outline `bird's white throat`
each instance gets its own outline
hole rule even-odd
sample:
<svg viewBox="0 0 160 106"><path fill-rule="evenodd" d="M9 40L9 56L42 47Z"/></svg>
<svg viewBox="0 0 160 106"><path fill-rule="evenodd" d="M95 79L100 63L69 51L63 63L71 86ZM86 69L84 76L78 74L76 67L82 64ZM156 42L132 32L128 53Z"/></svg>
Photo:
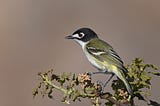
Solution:
<svg viewBox="0 0 160 106"><path fill-rule="evenodd" d="M84 42L80 40L74 39L76 42L82 46L82 49L84 49L85 45L89 42Z"/></svg>

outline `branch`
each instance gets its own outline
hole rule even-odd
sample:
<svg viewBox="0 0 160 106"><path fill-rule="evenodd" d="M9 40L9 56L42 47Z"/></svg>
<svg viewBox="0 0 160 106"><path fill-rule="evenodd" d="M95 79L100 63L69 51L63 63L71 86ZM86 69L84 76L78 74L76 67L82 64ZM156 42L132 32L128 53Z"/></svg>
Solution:
<svg viewBox="0 0 160 106"><path fill-rule="evenodd" d="M127 66L128 72L126 76L127 81L128 80L132 87L134 94L133 98L130 96L126 90L125 86L123 84L119 79L113 80L111 86L114 92L112 95L110 92L102 92L102 88L101 85L93 82L91 80L89 73L80 74L76 76L75 74L67 73L63 73L60 75L55 74L52 68L51 70L50 70L44 73L39 73L38 76L40 77L40 81L38 85L34 91L33 94L34 98L37 94L41 93L42 96L48 95L49 98L52 99L54 90L58 90L62 92L63 94L62 102L70 105L70 101L81 101L82 98L88 99L92 100L91 101L92 106L99 106L103 103L107 106L113 106L114 104L117 106L131 106L135 105L134 102L134 98L138 98L139 100L143 100L147 103L145 99L148 93L148 91L144 91L142 90L143 88L150 89L151 83L150 84L151 76L152 75L160 76L160 73L156 71L157 67L151 64L145 64L143 60L138 58L134 59L131 64ZM105 102L100 101L105 99Z"/></svg>

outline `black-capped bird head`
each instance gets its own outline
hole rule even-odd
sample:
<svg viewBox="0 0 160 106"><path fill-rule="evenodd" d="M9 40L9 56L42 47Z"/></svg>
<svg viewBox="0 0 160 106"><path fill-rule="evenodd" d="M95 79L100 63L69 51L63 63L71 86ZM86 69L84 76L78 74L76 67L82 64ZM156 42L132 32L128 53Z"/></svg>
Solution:
<svg viewBox="0 0 160 106"><path fill-rule="evenodd" d="M79 43L81 46L83 42L84 43L85 43L91 40L91 39L98 38L97 34L92 30L89 28L81 28L79 29L72 34L73 35L66 36L67 39L73 39Z"/></svg>

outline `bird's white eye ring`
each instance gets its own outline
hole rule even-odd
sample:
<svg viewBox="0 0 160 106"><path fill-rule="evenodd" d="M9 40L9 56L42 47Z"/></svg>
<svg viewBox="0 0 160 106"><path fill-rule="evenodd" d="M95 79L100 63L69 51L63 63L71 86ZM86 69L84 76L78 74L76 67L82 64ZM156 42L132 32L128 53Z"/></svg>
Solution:
<svg viewBox="0 0 160 106"><path fill-rule="evenodd" d="M81 32L79 35L80 38L84 37L85 34Z"/></svg>

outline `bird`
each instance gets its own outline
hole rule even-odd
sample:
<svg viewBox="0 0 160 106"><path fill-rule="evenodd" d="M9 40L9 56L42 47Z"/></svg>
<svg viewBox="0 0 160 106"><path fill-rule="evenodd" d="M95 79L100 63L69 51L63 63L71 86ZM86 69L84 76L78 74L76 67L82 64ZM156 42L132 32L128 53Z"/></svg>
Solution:
<svg viewBox="0 0 160 106"><path fill-rule="evenodd" d="M104 74L111 74L111 76L108 80L104 85L104 88L107 84L112 78L115 75L123 82L128 92L131 96L133 95L133 91L130 84L129 83L125 77L125 76L128 71L124 66L124 64L122 60L115 50L114 50L112 46L103 40L99 38L97 34L91 29L89 28L87 28L83 27L85 28L80 28L78 29L72 34L65 37L67 39L71 39L77 42L81 46L84 53L89 62L98 70L97 72L93 72L93 74L103 73Z"/></svg>

